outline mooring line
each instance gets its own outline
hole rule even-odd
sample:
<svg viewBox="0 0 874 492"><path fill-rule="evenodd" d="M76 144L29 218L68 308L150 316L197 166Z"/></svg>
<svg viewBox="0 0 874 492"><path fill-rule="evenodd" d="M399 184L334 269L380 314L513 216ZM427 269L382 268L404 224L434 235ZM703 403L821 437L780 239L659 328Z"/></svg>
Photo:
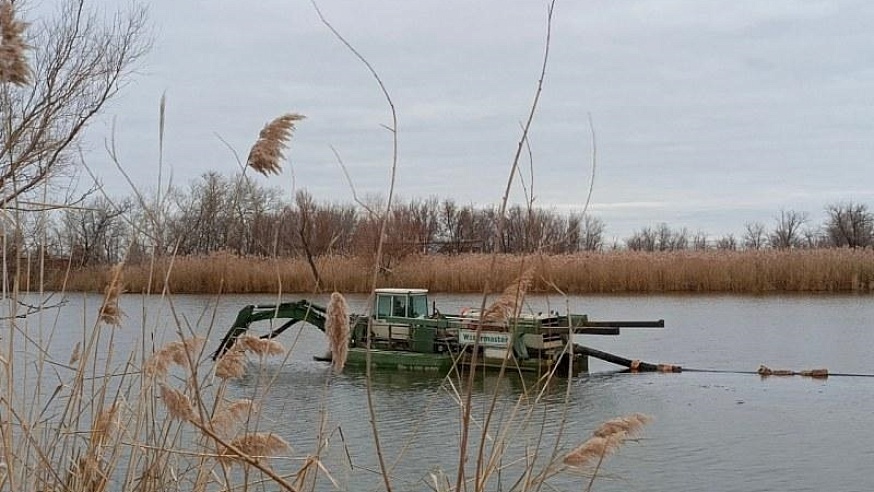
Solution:
<svg viewBox="0 0 874 492"><path fill-rule="evenodd" d="M574 344L574 353L600 359L618 365L626 367L632 372L667 372L676 373L685 372L729 374L758 375L762 377L778 377L799 376L817 379L825 379L831 377L874 377L874 374L858 373L830 373L826 368L821 368L798 371L785 369L773 369L761 364L756 371L689 368L673 364L657 364L645 362L635 359L630 359L582 345Z"/></svg>
<svg viewBox="0 0 874 492"><path fill-rule="evenodd" d="M681 372L711 373L728 374L737 374L756 375L759 374L755 371L729 370L711 369L703 369L682 367Z"/></svg>
<svg viewBox="0 0 874 492"><path fill-rule="evenodd" d="M819 376L812 376L805 371L792 371L791 374L786 373L774 374L763 373L758 371L728 370L689 368L683 366L681 372L711 373L732 374L759 375L765 377L773 376L773 377L801 375L801 376L825 378L829 377L874 377L874 374L858 373L840 373L826 372Z"/></svg>

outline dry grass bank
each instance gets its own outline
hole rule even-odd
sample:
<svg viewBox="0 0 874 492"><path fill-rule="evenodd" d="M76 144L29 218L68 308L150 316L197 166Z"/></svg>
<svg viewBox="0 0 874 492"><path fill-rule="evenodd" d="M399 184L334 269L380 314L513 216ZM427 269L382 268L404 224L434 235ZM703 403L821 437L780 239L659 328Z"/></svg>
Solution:
<svg viewBox="0 0 874 492"><path fill-rule="evenodd" d="M552 291L549 281L566 293L679 293L684 292L743 293L812 292L874 292L874 250L822 249L809 250L729 252L725 251L648 253L640 252L615 252L549 256L498 256L496 286L506 285L526 267L533 266L537 272L533 291ZM168 283L174 293L217 293L312 292L316 289L309 267L303 259L282 259L242 258L224 254L205 257L186 257L164 260L155 270L159 278L149 277L150 265L126 265L125 272L128 289L133 292L147 292L149 285L161 285L169 267ZM491 259L488 255L470 255L450 256L433 255L407 257L381 276L381 286L425 287L438 292L481 292ZM368 259L332 256L317 259L324 291L337 290L348 293L369 291L371 269ZM67 281L67 290L101 291L106 277L104 266L73 271ZM50 274L50 288L60 288L64 271Z"/></svg>

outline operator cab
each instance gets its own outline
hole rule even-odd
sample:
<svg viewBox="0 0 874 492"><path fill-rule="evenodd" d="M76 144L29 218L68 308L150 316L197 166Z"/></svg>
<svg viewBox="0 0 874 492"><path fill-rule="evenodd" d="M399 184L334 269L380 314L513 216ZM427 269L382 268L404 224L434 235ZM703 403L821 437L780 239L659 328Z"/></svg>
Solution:
<svg viewBox="0 0 874 492"><path fill-rule="evenodd" d="M376 319L384 319L388 317L402 317L417 318L429 316L428 309L427 289L380 288L375 290L376 299L374 312Z"/></svg>

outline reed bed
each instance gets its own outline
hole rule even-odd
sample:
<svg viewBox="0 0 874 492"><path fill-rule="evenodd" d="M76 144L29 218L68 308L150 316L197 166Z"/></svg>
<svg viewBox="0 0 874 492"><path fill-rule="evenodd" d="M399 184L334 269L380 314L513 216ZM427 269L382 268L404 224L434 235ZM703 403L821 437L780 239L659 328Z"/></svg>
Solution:
<svg viewBox="0 0 874 492"><path fill-rule="evenodd" d="M336 291L369 292L374 287L372 258L326 257L308 260L249 258L220 253L206 257L150 257L141 263L69 269L72 262L57 258L16 258L11 267L4 250L2 333L0 363L0 490L52 492L266 490L305 491L330 481L332 490L356 489L360 484L338 484L322 460L332 434L328 432L333 371L325 373L324 396L318 424L312 426L316 444L310 452L292 449L297 436L262 430L261 404L287 363L290 351L276 341L243 335L216 362L205 352L219 305L193 323L174 308L173 293L272 293L334 290L329 308L329 336L336 373L342 371L349 329L344 298ZM453 490L441 467L430 473L436 491L504 490L505 463L521 463L520 475L505 490L540 491L547 480L567 467L560 462L561 434L545 437L541 423L552 417L541 403L549 393L553 372L509 402L509 409L500 408L497 390L485 412L471 402L475 370L470 370L467 389L461 376L445 378L444 390L465 414L460 423L464 433L483 424L474 477L466 478L467 439L461 439L457 485ZM498 302L495 312L505 316L515 313L528 285L538 281L525 258L498 257L500 279L494 279L488 258L409 257L377 279L380 285L424 285L436 290L460 290L489 276L498 284L525 272ZM250 169L265 175L279 173L284 152L300 115L289 113L265 125L246 162ZM26 84L29 73L9 69L21 48L18 38L24 25L15 22L11 2L0 0L0 83ZM63 313L52 318L43 313L45 291L104 291L104 301L77 326ZM170 314L161 318L144 305L140 324L128 322L118 303L123 292L159 293ZM397 490L383 457L367 367L367 404L374 442L386 491ZM510 447L529 426L536 432L524 442L524 456L510 456ZM466 261L468 270L445 286L440 279L453 269L464 268ZM418 445L412 438L396 458L399 462L406 447ZM343 442L350 470L354 460ZM502 419L489 429L493 414ZM231 393L243 393L246 398L231 398ZM245 384L234 386L234 380L245 378ZM572 386L566 385L565 406ZM160 126L163 140L163 99ZM161 215L151 211L148 221Z"/></svg>
<svg viewBox="0 0 874 492"><path fill-rule="evenodd" d="M156 292L156 285L163 285L166 277L168 289L174 293L240 293L313 292L315 288L310 268L305 259L272 259L236 256L223 253L206 256L196 256L159 259L156 263L126 264L124 274L128 292ZM370 290L369 280L370 264L367 259L341 256L327 256L316 259L316 264L321 273L323 285L328 289L346 292L366 292ZM66 278L66 291L100 291L107 268L102 266L91 266L74 270ZM53 290L63 284L66 272L60 269L47 274L47 290Z"/></svg>
<svg viewBox="0 0 874 492"><path fill-rule="evenodd" d="M874 250L816 249L812 250L768 250L737 252L725 251L648 253L630 252L584 256L555 257L548 262L550 279L568 292L581 293L680 293L688 292L754 294L787 292L808 293L831 292L869 292L874 290Z"/></svg>
<svg viewBox="0 0 874 492"><path fill-rule="evenodd" d="M169 329L163 326L169 318L152 317L154 313L128 317L108 316L120 293L131 290L117 266L110 271L104 286L105 298L78 330L75 323L56 326L18 326L15 317L4 318L13 325L0 344L0 411L0 490L89 492L122 491L315 490L316 481L330 481L340 491L356 485L334 482L334 470L322 462L322 454L328 455L326 429L339 424L330 420L331 381L343 368L349 321L343 296L335 291L328 309L331 325L328 331L335 367L325 372L325 401L320 423L311 430L319 436L316 449L291 447L307 437L264 427L271 419L263 420L261 410L280 372L293 370L286 365L291 350L277 341L244 334L216 361L211 361L207 343L216 339L209 316L194 326L179 322ZM481 438L486 445L474 456L483 466L459 489L440 479L437 490L494 490L495 483L508 485L506 490L532 491L561 474L564 480L579 481L580 459L562 460L564 444L561 435L541 435L544 420L560 418L542 402L562 390L549 373L519 394L499 398L499 407L473 406L471 421L488 429L491 415L502 415ZM514 312L532 276L528 268L495 304L500 312ZM466 388L461 374L449 375L432 398L462 405ZM81 341L69 353L62 342L49 346L56 331L81 331ZM637 423L621 421L613 426L631 436ZM515 453L524 450L526 462L520 469ZM413 434L401 449L420 445ZM605 451L590 474L593 481ZM428 476L445 477L441 467ZM626 434L610 442L618 448ZM519 472L519 479L505 478ZM423 413L421 425L429 424Z"/></svg>
<svg viewBox="0 0 874 492"><path fill-rule="evenodd" d="M556 287L569 294L610 293L724 293L747 294L777 293L874 292L874 250L833 249L791 250L663 252L613 252L544 256L503 255L497 258L496 286L509 285L522 269L531 267L536 271L530 292L547 292ZM167 274L169 288L175 293L220 293L313 292L317 289L305 259L269 259L217 254L209 256L184 257L159 261L156 270L162 278ZM440 255L410 256L396 262L395 266L380 276L380 286L423 287L435 292L482 293L491 258L487 255L469 254L456 256ZM324 256L316 259L324 290L366 294L371 289L369 259L345 256ZM101 266L74 270L67 281L67 290L101 291L108 267ZM126 265L124 275L130 292L150 292L150 264ZM60 270L49 276L48 288L59 288L65 272Z"/></svg>

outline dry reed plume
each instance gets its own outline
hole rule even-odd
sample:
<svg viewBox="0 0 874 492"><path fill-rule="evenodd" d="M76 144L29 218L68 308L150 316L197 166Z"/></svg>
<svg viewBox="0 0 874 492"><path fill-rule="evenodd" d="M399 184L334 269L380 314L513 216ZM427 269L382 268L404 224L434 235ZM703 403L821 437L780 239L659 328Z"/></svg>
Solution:
<svg viewBox="0 0 874 492"><path fill-rule="evenodd" d="M483 320L498 321L503 321L517 317L521 312L525 295L531 285L533 277L533 269L528 268L505 289L497 300L485 309L482 315Z"/></svg>
<svg viewBox="0 0 874 492"><path fill-rule="evenodd" d="M194 422L198 421L193 405L189 397L180 391L163 384L160 384L160 396L171 418L183 421Z"/></svg>
<svg viewBox="0 0 874 492"><path fill-rule="evenodd" d="M122 274L122 264L116 264L110 270L110 279L105 289L104 300L99 312L99 320L107 324L117 327L121 325L121 318L123 313L119 306L119 296L124 290L121 278Z"/></svg>
<svg viewBox="0 0 874 492"><path fill-rule="evenodd" d="M25 54L28 47L24 41L23 35L27 24L15 18L15 10L11 2L7 0L0 0L0 83L9 83L21 86L28 84L30 80L30 71Z"/></svg>
<svg viewBox="0 0 874 492"><path fill-rule="evenodd" d="M241 436L234 439L230 442L228 447L221 448L219 452L219 459L226 462L240 459L242 457L231 449L234 448L248 456L259 460L262 458L272 456L286 449L290 448L289 444L283 438L272 433L254 433Z"/></svg>
<svg viewBox="0 0 874 492"><path fill-rule="evenodd" d="M343 295L337 292L332 292L327 308L325 329L329 342L330 350L332 357L332 364L336 372L342 372L348 355L348 343L350 332L350 323L347 304Z"/></svg>
<svg viewBox="0 0 874 492"><path fill-rule="evenodd" d="M88 448L82 456L68 469L65 484L67 490L97 492L106 490L109 479L108 475L107 464L103 458L103 447L109 445L108 441L118 426L118 413L121 406L119 402L114 402L110 407L102 411L97 417L92 425L89 440Z"/></svg>
<svg viewBox="0 0 874 492"><path fill-rule="evenodd" d="M636 435L642 427L651 421L651 417L638 413L616 418L603 422L593 433L591 437L566 455L563 460L566 465L577 467L581 467L596 461L600 462L606 456L613 453L623 444L625 440Z"/></svg>
<svg viewBox="0 0 874 492"><path fill-rule="evenodd" d="M238 338L236 342L239 346L239 350L248 351L256 354L260 357L285 355L285 347L278 341L274 339L261 338L250 334L246 334Z"/></svg>
<svg viewBox="0 0 874 492"><path fill-rule="evenodd" d="M284 346L276 340L272 339L263 339L253 335L248 334L238 337L232 346L217 360L215 368L215 376L221 379L235 379L243 377L246 373L246 353L250 352L255 354L262 358L269 356L276 356L285 354L286 350Z"/></svg>
<svg viewBox="0 0 874 492"><path fill-rule="evenodd" d="M223 380L232 379L237 379L243 377L246 373L246 360L245 351L235 349L232 347L221 356L218 360L215 367L215 376Z"/></svg>
<svg viewBox="0 0 874 492"><path fill-rule="evenodd" d="M64 485L64 490L90 492L101 492L105 491L107 486L109 477L104 469L104 463L98 458L90 454L79 458L68 470L66 479Z"/></svg>
<svg viewBox="0 0 874 492"><path fill-rule="evenodd" d="M257 411L257 404L251 400L247 399L240 399L221 409L214 415L210 421L213 428L220 429L229 434L235 425L246 420L249 416Z"/></svg>
<svg viewBox="0 0 874 492"><path fill-rule="evenodd" d="M162 382L159 386L159 395L170 419L189 423L206 438L214 441L218 449L216 457L222 463L238 460L244 464L254 466L269 476L287 490L296 490L267 466L262 464L261 460L289 447L287 441L272 433L257 433L240 436L226 443L224 436L233 436L239 423L256 411L256 403L248 399L237 400L223 408L216 401L218 410L206 425L198 415L191 398L185 393ZM151 358L146 372L161 376L165 375L171 363L192 370L190 376L194 375L192 364L194 360L191 353L202 345L202 339L190 339L183 342L172 342L166 345ZM262 356L284 353L284 348L279 344L249 336L238 339L231 350L231 360L236 356L245 360L245 352L253 352ZM99 429L108 429L107 418L98 419ZM100 487L101 482L93 481L94 473L79 472ZM99 467L101 461L97 454L97 459L83 462L83 466L93 462ZM194 388L194 397L202 398L201 389ZM107 431L101 430L98 434L105 435ZM112 416L117 409L111 408ZM188 378L188 382L193 382L194 378ZM144 473L152 470L150 466ZM79 488L73 490L92 490Z"/></svg>
<svg viewBox="0 0 874 492"><path fill-rule="evenodd" d="M189 369L192 363L196 363L198 360L206 339L199 337L193 337L182 341L173 341L166 344L160 349L145 363L144 370L145 374L151 377L164 378L167 374L171 365L176 365L185 369Z"/></svg>
<svg viewBox="0 0 874 492"><path fill-rule="evenodd" d="M120 402L116 401L108 408L101 412L92 426L90 438L90 446L94 449L98 448L104 444L108 438L116 429L118 425L118 413L121 406Z"/></svg>
<svg viewBox="0 0 874 492"><path fill-rule="evenodd" d="M289 113L281 116L268 123L261 131L258 139L251 149L246 163L254 170L266 176L270 174L278 174L281 170L280 161L284 158L283 151L292 135L295 127L295 123L305 118L302 114Z"/></svg>

